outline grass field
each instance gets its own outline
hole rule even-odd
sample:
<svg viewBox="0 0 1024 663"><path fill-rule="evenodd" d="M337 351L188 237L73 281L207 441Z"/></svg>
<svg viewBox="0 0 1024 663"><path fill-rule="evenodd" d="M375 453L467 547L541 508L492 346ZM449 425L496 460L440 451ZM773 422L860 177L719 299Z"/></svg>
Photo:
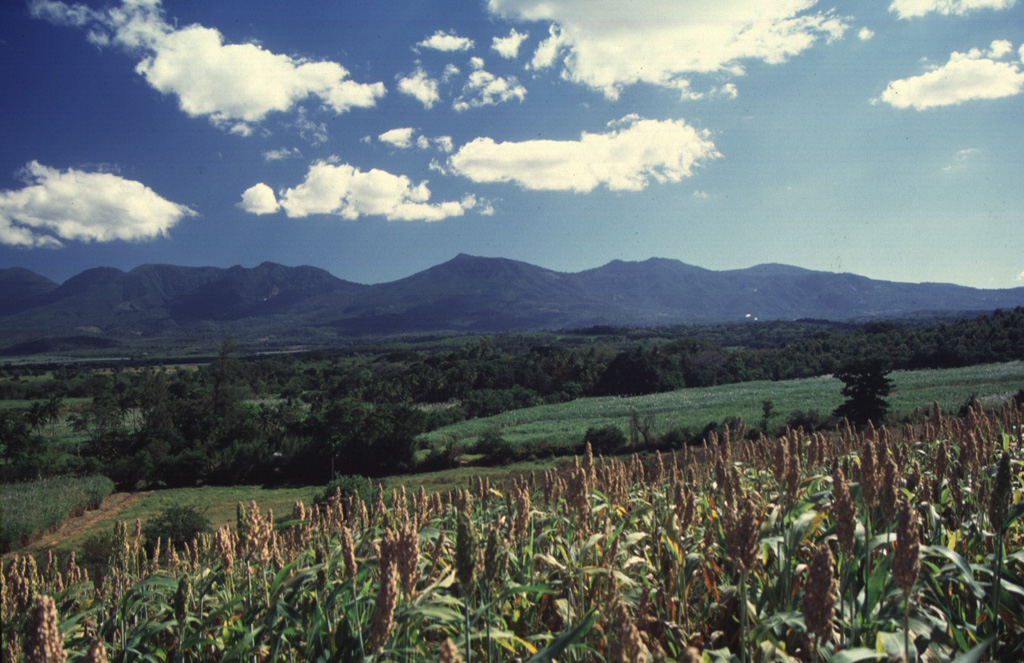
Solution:
<svg viewBox="0 0 1024 663"><path fill-rule="evenodd" d="M117 493L110 497L106 508L70 520L51 537L46 537L16 552L34 554L43 553L48 549L60 554L82 549L82 544L89 538L98 534L112 533L117 521L133 523L137 518L143 522L156 517L170 506L190 506L203 513L210 521L213 528L236 523L236 505L254 500L264 512L269 508L278 516L288 516L296 500L309 504L324 489L320 486L277 488L264 488L260 486L243 485L239 486L210 486L166 489L133 494ZM449 470L409 475L396 475L379 480L386 491L399 490L404 486L409 494L418 490L421 485L429 492L450 490L459 487L469 487L474 477L490 477L493 482L515 473L546 468L549 464L534 462L523 462L496 468L465 467Z"/></svg>
<svg viewBox="0 0 1024 663"><path fill-rule="evenodd" d="M838 379L821 377L779 382L752 382L626 398L615 397L587 398L563 404L534 407L482 419L470 420L423 435L424 441L443 441L453 435L467 446L486 430L497 428L513 445L540 442L579 443L588 427L615 424L627 432L632 411L653 417L655 434L677 427L700 429L708 423L740 415L752 427L760 422L762 401L771 399L778 414L772 424L782 423L793 410L816 410L825 415L843 401ZM143 493L109 515L92 520L87 526L70 529L67 536L43 546L36 544L27 549L35 553L51 547L62 553L79 547L89 536L113 530L115 521L147 520L160 514L163 509L176 505L193 506L206 513L214 527L234 522L236 503L256 500L262 509L271 508L280 516L289 513L295 499L308 503L321 487L282 488L268 489L257 486L207 487L169 489ZM946 411L955 411L973 393L984 403L1002 402L1024 387L1024 361L954 369L910 371L892 373L895 389L890 399L894 412L907 412L937 400ZM404 485L410 493L423 485L429 492L467 485L474 475L497 477L513 472L540 469L551 464L523 462L498 468L468 468L389 477L382 481L387 491Z"/></svg>
<svg viewBox="0 0 1024 663"><path fill-rule="evenodd" d="M490 417L464 421L420 436L426 443L437 443L453 437L468 446L486 431L497 429L504 438L515 445L528 445L541 442L569 444L581 441L588 428L615 424L627 432L633 412L653 418L652 432L660 435L673 428L701 429L710 422L717 422L740 415L749 426L756 426L762 418L762 401L771 400L777 414L771 425L783 423L794 410L814 410L825 416L843 402L842 383L837 379L827 376L787 381L758 381L703 388L694 388L634 397L591 397L562 404L546 405L512 411ZM890 376L895 386L889 400L893 414L905 413L937 401L944 410L955 410L974 394L983 402L1003 402L1024 387L1024 361L951 369L935 369L893 372Z"/></svg>

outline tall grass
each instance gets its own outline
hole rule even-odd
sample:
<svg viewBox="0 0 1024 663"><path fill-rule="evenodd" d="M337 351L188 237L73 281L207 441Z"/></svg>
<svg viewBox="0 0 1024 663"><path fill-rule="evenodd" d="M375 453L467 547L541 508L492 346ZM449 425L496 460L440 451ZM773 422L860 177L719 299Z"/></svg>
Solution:
<svg viewBox="0 0 1024 663"><path fill-rule="evenodd" d="M98 507L105 497L113 491L114 483L104 476L91 476L82 478L58 477L23 483L0 485L0 549L6 552L57 525L70 516Z"/></svg>
<svg viewBox="0 0 1024 663"><path fill-rule="evenodd" d="M789 432L778 440L734 430L682 455L600 459L589 454L555 469L514 477L498 486L481 477L472 489L445 495L379 491L371 501L335 496L316 506L297 502L287 517L239 505L234 527L226 526L179 549L140 540L140 527L120 524L113 533L113 553L103 576L87 579L73 561L43 565L17 558L3 570L4 661L37 660L41 626L26 617L37 596L53 596L61 631L55 643L75 663L101 642L110 660L251 661L465 661L768 661L969 660L1019 660L1024 641L1024 428L1024 408L975 406L960 419L939 412L913 426L832 434Z"/></svg>

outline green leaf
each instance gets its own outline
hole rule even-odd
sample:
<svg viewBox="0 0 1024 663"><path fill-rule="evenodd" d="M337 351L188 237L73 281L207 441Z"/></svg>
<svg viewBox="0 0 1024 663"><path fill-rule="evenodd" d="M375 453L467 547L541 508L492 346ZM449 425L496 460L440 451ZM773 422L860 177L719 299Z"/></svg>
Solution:
<svg viewBox="0 0 1024 663"><path fill-rule="evenodd" d="M1003 525L1003 531L1008 531L1012 524L1024 514L1024 500L1013 505L1009 511Z"/></svg>
<svg viewBox="0 0 1024 663"><path fill-rule="evenodd" d="M962 556L946 547L937 545L929 546L922 545L920 549L922 555L936 554L946 558L951 562L959 572L959 578L961 582L969 587L976 598L981 599L985 598L985 593L975 580L972 572L969 566Z"/></svg>
<svg viewBox="0 0 1024 663"><path fill-rule="evenodd" d="M597 614L592 608L578 624L568 629L555 638L542 650L528 659L526 663L549 663L559 656L569 646L586 635L598 618Z"/></svg>
<svg viewBox="0 0 1024 663"><path fill-rule="evenodd" d="M977 663L982 659L994 640L994 638L990 638L968 651L953 659L950 663Z"/></svg>
<svg viewBox="0 0 1024 663"><path fill-rule="evenodd" d="M885 657L885 655L863 647L859 647L835 652L832 656L827 659L828 663L855 663L860 661L875 660L879 660Z"/></svg>

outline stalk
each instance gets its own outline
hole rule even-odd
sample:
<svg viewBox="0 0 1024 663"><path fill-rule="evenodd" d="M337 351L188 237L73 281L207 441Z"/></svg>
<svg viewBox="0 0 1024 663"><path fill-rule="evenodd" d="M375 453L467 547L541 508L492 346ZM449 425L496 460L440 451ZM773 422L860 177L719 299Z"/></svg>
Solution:
<svg viewBox="0 0 1024 663"><path fill-rule="evenodd" d="M745 569L741 572L740 579L741 620L740 629L740 659L741 663L746 663L747 659L746 643L747 623L747 607L746 578L747 572Z"/></svg>

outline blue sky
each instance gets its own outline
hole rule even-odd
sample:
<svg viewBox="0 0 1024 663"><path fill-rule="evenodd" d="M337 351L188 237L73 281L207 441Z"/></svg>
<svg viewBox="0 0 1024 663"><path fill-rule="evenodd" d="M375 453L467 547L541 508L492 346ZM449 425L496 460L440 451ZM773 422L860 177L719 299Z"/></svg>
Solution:
<svg viewBox="0 0 1024 663"><path fill-rule="evenodd" d="M897 0L866 2L710 0L491 0L375 2L223 0L213 3L146 0L74 3L0 2L0 267L23 266L59 281L101 264L126 269L145 263L250 267L265 261L319 266L344 279L365 283L394 280L464 253L517 259L562 271L580 271L617 259L673 258L716 270L775 262L899 281L936 281L997 288L1024 286L1024 6L1014 0Z"/></svg>

